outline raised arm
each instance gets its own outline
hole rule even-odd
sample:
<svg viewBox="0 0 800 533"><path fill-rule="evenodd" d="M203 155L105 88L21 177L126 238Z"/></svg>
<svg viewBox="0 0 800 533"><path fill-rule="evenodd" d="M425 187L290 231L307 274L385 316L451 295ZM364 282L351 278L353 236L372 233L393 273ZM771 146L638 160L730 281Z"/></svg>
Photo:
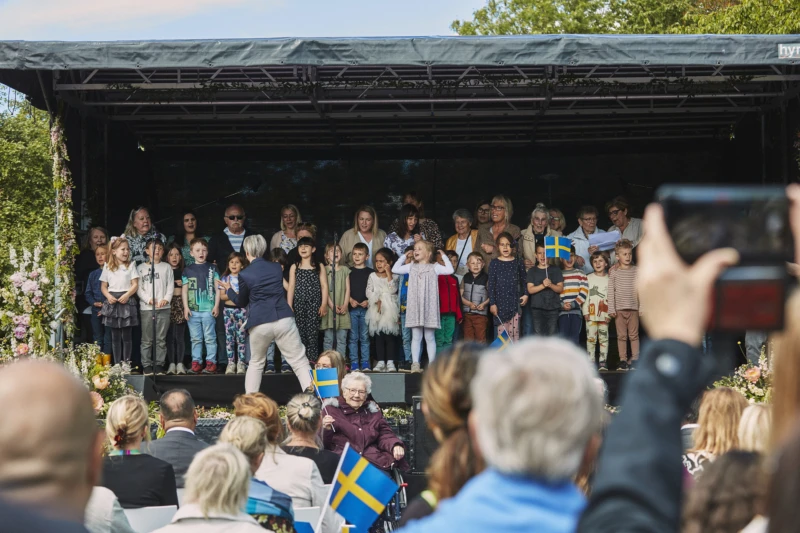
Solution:
<svg viewBox="0 0 800 533"><path fill-rule="evenodd" d="M409 274L410 270L411 264L406 264L407 257L406 253L399 256L398 261L394 264L392 268L392 273L400 275Z"/></svg>
<svg viewBox="0 0 800 533"><path fill-rule="evenodd" d="M446 275L453 274L454 270L451 262L441 249L438 253L443 259L444 264L434 263L434 270L437 275Z"/></svg>

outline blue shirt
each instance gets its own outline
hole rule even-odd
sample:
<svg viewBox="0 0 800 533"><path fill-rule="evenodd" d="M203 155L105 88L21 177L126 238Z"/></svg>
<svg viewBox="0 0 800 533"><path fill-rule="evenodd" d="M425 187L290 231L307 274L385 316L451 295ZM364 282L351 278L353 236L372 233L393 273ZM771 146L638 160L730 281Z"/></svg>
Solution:
<svg viewBox="0 0 800 533"><path fill-rule="evenodd" d="M400 531L404 533L440 533L444 531L463 533L532 533L574 533L579 517L586 505L585 498L570 481L551 483L527 477L508 475L489 469L470 480L456 496L440 503L435 513L428 517L411 522Z"/></svg>
<svg viewBox="0 0 800 533"><path fill-rule="evenodd" d="M91 306L97 302L103 303L105 299L104 295L102 294L100 277L102 273L102 268L98 268L90 273L87 284L85 288L84 296L87 302Z"/></svg>

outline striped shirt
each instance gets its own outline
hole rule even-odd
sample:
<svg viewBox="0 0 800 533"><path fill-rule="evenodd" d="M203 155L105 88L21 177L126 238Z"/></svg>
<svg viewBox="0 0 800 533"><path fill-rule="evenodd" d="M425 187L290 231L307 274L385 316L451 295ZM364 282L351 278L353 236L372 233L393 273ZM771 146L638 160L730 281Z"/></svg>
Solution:
<svg viewBox="0 0 800 533"><path fill-rule="evenodd" d="M223 231L227 236L234 251L240 254L243 241L245 237L245 231L237 235L230 232L228 228L225 228Z"/></svg>
<svg viewBox="0 0 800 533"><path fill-rule="evenodd" d="M588 296L588 282L587 277L583 271L574 268L563 271L564 289L561 295L562 310L560 314L573 314L582 315L581 306ZM568 302L570 305L570 310L564 310L562 306Z"/></svg>
<svg viewBox="0 0 800 533"><path fill-rule="evenodd" d="M613 313L626 310L640 310L638 295L636 288L637 267L632 265L629 269L614 269L609 272L608 299L608 312Z"/></svg>

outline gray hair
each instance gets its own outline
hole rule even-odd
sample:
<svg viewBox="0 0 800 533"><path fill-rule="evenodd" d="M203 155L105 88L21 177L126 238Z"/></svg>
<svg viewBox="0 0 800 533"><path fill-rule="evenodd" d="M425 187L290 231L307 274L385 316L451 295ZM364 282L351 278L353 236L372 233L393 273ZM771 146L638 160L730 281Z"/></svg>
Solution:
<svg viewBox="0 0 800 533"><path fill-rule="evenodd" d="M367 395L371 394L372 381L370 377L362 372L354 371L346 374L342 380L342 388L352 388L351 385L353 385L357 382L360 382L364 384Z"/></svg>
<svg viewBox="0 0 800 533"><path fill-rule="evenodd" d="M205 517L215 514L237 515L244 506L247 500L251 476L251 466L243 453L232 444L222 443L209 447L196 454L185 476L185 485L186 491L185 500L187 504L197 504Z"/></svg>
<svg viewBox="0 0 800 533"><path fill-rule="evenodd" d="M515 343L502 352L490 352L481 358L477 374L472 383L477 440L487 464L504 473L532 476L554 481L560 481L572 478L579 469L586 447L593 435L599 433L602 424L603 404L595 381L596 373L589 364L585 352L565 340L553 338L529 338Z"/></svg>
<svg viewBox="0 0 800 533"><path fill-rule="evenodd" d="M537 213L544 214L548 219L549 221L549 211L545 204L541 203L537 203L535 208L532 212L530 217L532 220Z"/></svg>
<svg viewBox="0 0 800 533"><path fill-rule="evenodd" d="M458 218L462 218L467 220L472 226L474 219L472 213L467 210L462 208L463 209L458 209L453 213L452 217L454 222Z"/></svg>
<svg viewBox="0 0 800 533"><path fill-rule="evenodd" d="M267 244L265 238L260 234L245 236L242 247L245 253L253 257L263 257L267 249Z"/></svg>

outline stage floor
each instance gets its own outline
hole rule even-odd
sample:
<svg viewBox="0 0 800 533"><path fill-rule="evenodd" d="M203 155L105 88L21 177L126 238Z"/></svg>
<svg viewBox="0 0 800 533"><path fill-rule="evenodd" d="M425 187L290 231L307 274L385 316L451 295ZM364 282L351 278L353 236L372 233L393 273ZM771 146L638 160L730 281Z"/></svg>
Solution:
<svg viewBox="0 0 800 533"><path fill-rule="evenodd" d="M143 392L147 401L157 400L164 391L178 388L185 389L191 394L197 405L206 407L223 406L230 406L235 396L244 393L244 375L198 375L145 377L140 375L130 375L127 380L139 391ZM422 374L400 373L369 373L372 383L372 394L376 401L382 405L401 405L412 406L412 397L420 395ZM293 395L300 392L300 385L294 374L265 374L262 380L260 390L281 405L285 405ZM600 373L608 388L608 404L617 405L620 386L627 372L610 371Z"/></svg>

